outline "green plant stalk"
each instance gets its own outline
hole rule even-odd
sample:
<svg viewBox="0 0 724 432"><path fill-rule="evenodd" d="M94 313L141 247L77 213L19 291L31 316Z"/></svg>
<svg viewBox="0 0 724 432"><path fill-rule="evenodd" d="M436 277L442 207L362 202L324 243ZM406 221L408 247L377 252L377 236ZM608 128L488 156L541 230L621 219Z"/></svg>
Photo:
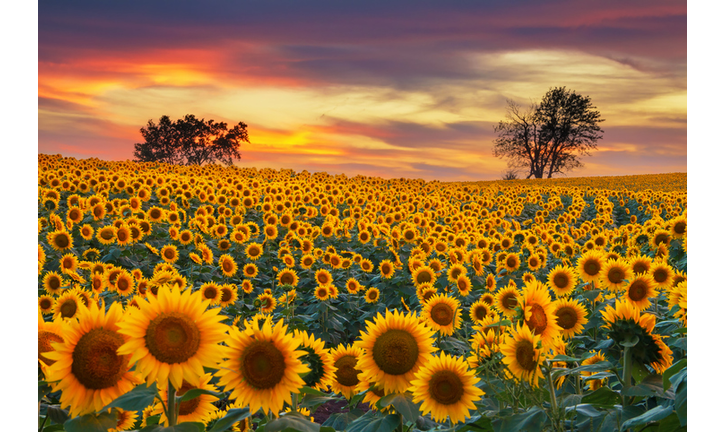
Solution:
<svg viewBox="0 0 724 432"><path fill-rule="evenodd" d="M293 412L298 412L298 398L297 400L298 394L296 393L292 393L292 408Z"/></svg>
<svg viewBox="0 0 724 432"><path fill-rule="evenodd" d="M630 347L625 347L624 351L623 372L623 388L624 390L628 389L631 385L632 369L633 365L632 354ZM629 405L628 401L628 397L623 396L623 405L624 407Z"/></svg>
<svg viewBox="0 0 724 432"><path fill-rule="evenodd" d="M559 415L557 402L555 392L554 384L552 379L551 370L550 364L548 364L546 368L546 372L549 390L551 406L552 411L555 417L555 422L554 426L558 429L559 424Z"/></svg>
<svg viewBox="0 0 724 432"><path fill-rule="evenodd" d="M169 427L176 425L176 419L177 421L176 414L176 390L169 379L168 388L168 411L167 416L169 424Z"/></svg>

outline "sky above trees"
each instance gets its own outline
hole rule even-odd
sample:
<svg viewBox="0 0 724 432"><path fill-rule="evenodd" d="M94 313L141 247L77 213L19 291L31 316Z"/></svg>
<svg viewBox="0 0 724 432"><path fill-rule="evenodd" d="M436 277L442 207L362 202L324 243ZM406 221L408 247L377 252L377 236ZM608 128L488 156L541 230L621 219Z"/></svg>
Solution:
<svg viewBox="0 0 724 432"><path fill-rule="evenodd" d="M604 119L604 135L592 157L584 157L585 168L570 172L570 176L643 174L687 171L687 14L685 2L653 1L630 2L530 1L502 2L376 1L225 1L191 2L156 0L152 2L40 2L38 27L38 151L80 158L132 159L133 143L142 142L140 127L167 114L174 120L188 114L233 124L246 122L251 143L243 145L240 165L337 173L463 181L501 178L507 163L492 156L495 123L504 118L507 98L524 105L537 101L552 87L563 86L590 97Z"/></svg>

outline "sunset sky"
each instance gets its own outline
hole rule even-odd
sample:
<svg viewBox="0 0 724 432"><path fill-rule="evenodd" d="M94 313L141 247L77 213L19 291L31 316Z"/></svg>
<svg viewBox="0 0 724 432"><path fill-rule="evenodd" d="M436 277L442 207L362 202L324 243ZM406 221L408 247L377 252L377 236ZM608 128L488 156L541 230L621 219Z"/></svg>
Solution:
<svg viewBox="0 0 724 432"><path fill-rule="evenodd" d="M687 172L687 2L653 1L499 1L259 1L107 1L39 2L38 10L38 152L110 160L132 159L133 144L142 141L139 128L165 114L174 119L190 114L227 123L247 122L251 144L244 144L239 165L337 173L459 181L497 179L506 169L506 161L492 156L494 125L505 117L507 98L526 105L539 100L551 87L565 86L591 98L604 119L604 135L592 157L583 157L585 167L568 174L574 176Z"/></svg>

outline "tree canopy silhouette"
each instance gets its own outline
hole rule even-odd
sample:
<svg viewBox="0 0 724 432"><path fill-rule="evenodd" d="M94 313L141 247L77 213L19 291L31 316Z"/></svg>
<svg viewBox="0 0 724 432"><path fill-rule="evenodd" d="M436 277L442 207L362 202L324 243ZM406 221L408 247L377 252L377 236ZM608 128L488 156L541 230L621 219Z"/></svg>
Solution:
<svg viewBox="0 0 724 432"><path fill-rule="evenodd" d="M548 91L539 104L533 103L528 110L524 110L512 100L508 100L507 118L493 128L499 137L494 140L493 154L497 157L507 157L509 168L522 168L528 170L528 177L542 178L545 174L550 179L554 173L560 173L583 166L577 156L590 154L590 150L597 148L596 142L603 137L602 131L598 124L604 121L588 96L583 97L564 87L557 87Z"/></svg>
<svg viewBox="0 0 724 432"><path fill-rule="evenodd" d="M147 125L139 130L146 142L134 144L134 156L137 161L151 161L187 165L220 162L227 165L231 165L233 160L241 158L240 147L242 142L250 143L246 123L240 122L231 129L227 129L227 123L211 120L197 119L193 114L188 114L183 119L179 119L174 122L166 115L162 116L156 125L153 120L149 120Z"/></svg>

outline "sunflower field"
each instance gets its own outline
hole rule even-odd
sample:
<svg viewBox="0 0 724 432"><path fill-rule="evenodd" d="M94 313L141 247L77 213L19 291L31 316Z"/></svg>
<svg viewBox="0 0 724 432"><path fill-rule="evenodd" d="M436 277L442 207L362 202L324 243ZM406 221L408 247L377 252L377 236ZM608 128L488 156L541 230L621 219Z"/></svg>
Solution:
<svg viewBox="0 0 724 432"><path fill-rule="evenodd" d="M247 168L81 160L41 154L38 158L38 374L39 431L321 431L672 431L687 429L687 211L686 174L621 177L450 183Z"/></svg>

